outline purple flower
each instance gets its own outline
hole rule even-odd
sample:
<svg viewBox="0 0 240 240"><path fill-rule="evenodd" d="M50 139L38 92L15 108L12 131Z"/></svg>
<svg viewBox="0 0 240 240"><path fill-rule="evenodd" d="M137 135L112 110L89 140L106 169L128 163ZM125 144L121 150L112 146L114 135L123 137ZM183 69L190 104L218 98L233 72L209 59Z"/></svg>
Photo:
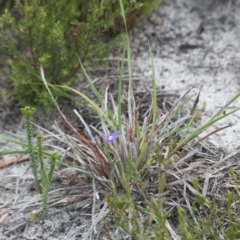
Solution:
<svg viewBox="0 0 240 240"><path fill-rule="evenodd" d="M108 144L113 144L113 142L120 134L120 132L118 131L115 132L109 135L107 135L101 132L99 132L100 136L104 139L105 139Z"/></svg>

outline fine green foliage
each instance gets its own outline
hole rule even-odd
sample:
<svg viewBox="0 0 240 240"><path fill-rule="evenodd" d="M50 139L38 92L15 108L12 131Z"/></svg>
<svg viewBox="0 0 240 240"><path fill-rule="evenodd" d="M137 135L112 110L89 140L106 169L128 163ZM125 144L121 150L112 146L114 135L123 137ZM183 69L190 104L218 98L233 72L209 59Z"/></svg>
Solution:
<svg viewBox="0 0 240 240"><path fill-rule="evenodd" d="M189 240L200 239L219 239L220 234L223 239L239 239L240 235L239 229L240 219L240 212L239 195L238 191L232 191L225 194L225 199L219 204L216 199L212 199L208 197L200 196L196 197L192 204L192 213L190 217L183 208L178 208L178 230L183 239ZM231 168L229 172L231 175ZM199 185L196 187L199 188Z"/></svg>
<svg viewBox="0 0 240 240"><path fill-rule="evenodd" d="M15 11L6 8L4 13L0 17L0 51L7 57L11 70L7 74L13 88L8 94L12 100L16 100L19 106L23 106L30 105L36 107L40 107L48 110L52 108L52 103L40 79L39 72L40 65L42 65L46 74L48 83L55 97L69 97L66 91L55 86L59 84L69 86L76 79L76 75L81 68L78 58L86 65L90 64L96 66L103 63L102 59L117 45L119 47L120 38L107 43L103 35L110 31L117 22L121 20L121 11L118 1L110 0L98 1L100 0L72 0L67 2L62 0L58 1L32 1L22 0L24 1L15 0ZM124 0L122 2L125 12L129 13L139 9L144 6L144 10L140 15L142 16L146 14L146 4L151 1L140 1ZM148 5L150 11L159 1L155 1Z"/></svg>
<svg viewBox="0 0 240 240"><path fill-rule="evenodd" d="M31 107L26 107L20 109L25 119L25 126L27 137L27 143L30 160L30 162L33 173L35 180L35 182L37 185L38 190L40 191L41 188L40 188L38 176L38 162L35 155L34 150L33 142L32 138L33 138L32 124L31 122L35 109Z"/></svg>
<svg viewBox="0 0 240 240"><path fill-rule="evenodd" d="M50 160L51 158L50 166L48 171L47 173L46 164L44 161L44 156L45 154L43 150L42 141L42 136L37 136L37 147L36 149L33 145L32 134L32 124L31 122L33 114L35 111L35 109L31 107L24 107L26 108L21 108L21 111L24 116L25 120L25 125L27 137L27 143L30 160L31 166L35 180L36 185L39 192L41 193L42 197L42 201L43 207L41 211L34 214L32 214L31 218L34 219L38 218L43 216L47 209L47 203L48 193L50 188L53 175L55 166L56 165L57 155L54 153L49 154Z"/></svg>
<svg viewBox="0 0 240 240"><path fill-rule="evenodd" d="M34 215L35 214L32 214L32 218L35 219L38 217L42 217L45 213L47 209L47 205L48 193L50 188L53 175L55 166L56 164L57 156L55 153L51 154L51 158L50 167L48 171L48 173L44 162L43 154L42 137L43 136L37 136L37 142L38 156L40 164L40 181L42 200L43 207L41 211L38 213Z"/></svg>

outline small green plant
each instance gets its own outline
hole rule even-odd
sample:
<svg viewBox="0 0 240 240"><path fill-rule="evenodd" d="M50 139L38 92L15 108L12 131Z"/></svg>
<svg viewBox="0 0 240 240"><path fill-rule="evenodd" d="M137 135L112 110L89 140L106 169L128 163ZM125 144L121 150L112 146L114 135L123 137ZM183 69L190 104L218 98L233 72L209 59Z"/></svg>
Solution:
<svg viewBox="0 0 240 240"><path fill-rule="evenodd" d="M50 188L53 175L55 166L56 165L57 155L54 153L50 154L49 156L51 160L49 169L48 172L46 168L46 164L44 161L44 156L42 142L42 136L37 136L37 149L34 147L32 137L32 124L31 122L33 114L35 111L35 109L31 107L24 107L26 108L21 108L21 111L24 116L25 120L25 125L27 136L27 143L30 161L31 166L35 180L36 186L39 192L41 193L42 197L42 201L43 207L41 211L36 213L32 214L32 219L35 219L44 215L47 209L47 205L48 193Z"/></svg>
<svg viewBox="0 0 240 240"><path fill-rule="evenodd" d="M240 219L239 221L240 208L238 191L232 191L225 194L224 198L220 199L212 199L208 197L202 195L198 192L199 195L192 201L191 208L191 214L182 208L178 208L178 230L183 239L189 240L198 239L218 239L220 235L224 239L239 239L240 235L239 229ZM230 168L229 173L232 174L231 170ZM235 176L232 176L234 181ZM200 188L199 184L197 188ZM197 186L195 184L194 188Z"/></svg>

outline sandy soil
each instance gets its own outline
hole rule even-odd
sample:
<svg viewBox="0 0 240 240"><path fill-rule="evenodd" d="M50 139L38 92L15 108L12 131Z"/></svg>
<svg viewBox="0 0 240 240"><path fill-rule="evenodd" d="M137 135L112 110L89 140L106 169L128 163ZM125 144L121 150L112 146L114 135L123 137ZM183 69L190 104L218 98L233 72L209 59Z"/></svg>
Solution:
<svg viewBox="0 0 240 240"><path fill-rule="evenodd" d="M193 92L197 93L202 86L199 107L205 103L205 111L202 117L203 122L221 107L225 105L229 99L239 92L240 60L240 0L219 1L197 0L170 0L167 4L161 7L137 28L131 31L132 47L134 60L133 76L146 83L151 79L152 71L147 40L150 40L155 66L157 83L162 90L172 91L183 94L194 86ZM72 199L73 203L65 204L49 208L45 218L36 222L30 222L29 217L29 210L37 207L40 199L33 186L33 177L28 162L24 162L0 169L1 180L0 187L0 213L7 213L7 217L0 226L0 240L17 239L44 239L48 240L61 239L89 239L86 234L92 225L91 212L92 212L91 203L85 201L81 197L81 192L88 191L92 194L90 190L83 189L81 185L75 185L74 189L77 199ZM236 113L215 125L212 130L231 123L235 125L217 134L211 138L211 142L227 151L231 151L240 145L240 111ZM19 113L1 105L2 112L0 112L2 132L17 139L24 139L23 121ZM64 181L59 183L55 180L52 191L59 191L59 196L66 200L66 194ZM16 146L0 140L1 147L0 151L15 150ZM236 100L230 107L225 109L226 113L238 107L240 100ZM100 198L95 211L103 211L103 199ZM106 239L101 235L95 234L91 239ZM101 233L101 224L97 224L97 232ZM50 193L50 201L55 195ZM4 159L14 157L10 155Z"/></svg>
<svg viewBox="0 0 240 240"><path fill-rule="evenodd" d="M169 1L169 4L160 9L157 13L152 15L148 21L139 28L133 31L132 38L134 42L133 47L134 51L137 55L136 59L137 71L142 73L148 79L151 75L151 65L147 48L147 40L150 40L153 53L156 73L156 78L159 85L166 90L177 90L181 95L192 87L196 87L196 92L202 87L199 107L206 103L203 122L223 106L235 95L240 91L240 55L239 46L240 40L239 25L240 17L239 13L240 1L216 1L215 4L210 1ZM222 126L231 123L236 125L214 136L211 140L216 146L223 147L229 150L239 147L240 143L240 120L239 122L240 113L238 112L215 126ZM226 109L226 113L240 106L240 100L236 100L230 107Z"/></svg>

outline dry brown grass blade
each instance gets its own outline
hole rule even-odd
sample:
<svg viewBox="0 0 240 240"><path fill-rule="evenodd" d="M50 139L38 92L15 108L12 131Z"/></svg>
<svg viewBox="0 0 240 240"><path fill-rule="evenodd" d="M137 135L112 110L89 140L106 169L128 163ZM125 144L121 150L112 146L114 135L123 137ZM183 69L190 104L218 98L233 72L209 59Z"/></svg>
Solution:
<svg viewBox="0 0 240 240"><path fill-rule="evenodd" d="M174 168L177 168L178 167L193 156L199 152L199 149L196 148L188 152L185 156L178 160L173 163Z"/></svg>
<svg viewBox="0 0 240 240"><path fill-rule="evenodd" d="M106 169L108 169L110 168L110 164L104 160L105 159L101 157L99 153L86 139L83 135L79 133L77 129L71 124L62 112L59 107L57 103L55 103L55 107L56 106L58 111L64 120L68 128L78 137L80 141L88 147L94 154L99 164L99 166L106 177L108 175L106 171Z"/></svg>
<svg viewBox="0 0 240 240"><path fill-rule="evenodd" d="M7 212L1 211L0 214L0 224L1 224L5 221L9 214Z"/></svg>
<svg viewBox="0 0 240 240"><path fill-rule="evenodd" d="M177 235L177 234L173 229L167 220L166 221L165 225L168 230L169 231L171 235L173 240L180 240L181 239L179 235Z"/></svg>
<svg viewBox="0 0 240 240"><path fill-rule="evenodd" d="M23 155L25 156L18 157L14 157L10 159L3 162L0 162L0 168L3 168L10 165L21 162L29 160L29 155Z"/></svg>
<svg viewBox="0 0 240 240"><path fill-rule="evenodd" d="M230 124L226 126L224 126L213 131L209 133L203 137L198 140L198 141L194 143L192 147L194 147L198 145L198 144L212 135L220 131L229 127L233 126L235 124Z"/></svg>
<svg viewBox="0 0 240 240"><path fill-rule="evenodd" d="M209 184L209 182L210 178L214 177L212 173L208 172L205 174L205 178L203 186L202 195L205 196L206 196Z"/></svg>
<svg viewBox="0 0 240 240"><path fill-rule="evenodd" d="M166 131L166 127L168 124L168 120L172 115L174 111L177 107L183 100L192 89L189 90L174 103L169 111L165 111L167 112L164 117L158 125L156 125L155 132L156 135L159 134L159 130L161 134L162 132Z"/></svg>
<svg viewBox="0 0 240 240"><path fill-rule="evenodd" d="M55 170L57 174L58 173L63 176L64 176L69 179L73 179L72 180L80 182L86 184L90 184L91 182L88 178L84 177L76 176L66 172L63 172L68 170L66 169L62 170Z"/></svg>
<svg viewBox="0 0 240 240"><path fill-rule="evenodd" d="M194 102L193 108L192 108L190 113L192 116L196 108L199 101L200 94L202 89L202 85L197 96L196 100Z"/></svg>
<svg viewBox="0 0 240 240"><path fill-rule="evenodd" d="M92 235L97 224L108 215L110 211L107 207L107 203L105 202L103 207L102 208L99 213L93 216L92 215L92 220L93 218L92 224L89 229L87 233L83 236L83 240L88 240L91 235L92 237ZM91 238L89 239L93 239L95 238Z"/></svg>
<svg viewBox="0 0 240 240"><path fill-rule="evenodd" d="M240 150L236 150L232 152L217 162L212 166L213 169L217 169L214 173L218 172L219 170L220 172L219 166L228 160L232 157L238 155L236 154L240 153ZM228 165L231 164L230 161Z"/></svg>
<svg viewBox="0 0 240 240"><path fill-rule="evenodd" d="M53 101L54 105L67 126L79 139L81 143L85 144L94 154L99 164L100 169L101 168L103 175L107 176L107 169L111 168L110 167L110 164L103 159L100 155L98 151L94 148L84 136L80 133L78 131L68 120L62 112L56 101L53 96L48 86L48 84L45 78L43 67L41 66L40 68L41 76L45 86L49 93ZM87 153L86 154L87 156Z"/></svg>

